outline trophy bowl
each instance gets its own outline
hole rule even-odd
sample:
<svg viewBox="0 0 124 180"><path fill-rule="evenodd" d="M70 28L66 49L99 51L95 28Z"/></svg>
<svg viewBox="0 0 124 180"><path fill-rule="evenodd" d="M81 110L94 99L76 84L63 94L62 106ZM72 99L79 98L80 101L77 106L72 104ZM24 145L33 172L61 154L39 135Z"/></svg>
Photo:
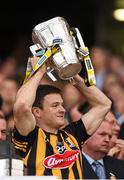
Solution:
<svg viewBox="0 0 124 180"><path fill-rule="evenodd" d="M57 52L52 55L52 64L51 68L52 68L56 71L58 75L61 79L66 80L71 78L80 72L82 67L77 55L75 45L72 37L70 32L70 28L69 25L65 19L61 17L56 17L49 20L39 24L34 27L32 34L32 40L36 45L36 43L40 44L41 48L45 50L47 49L51 49L55 46L59 47L57 51Z"/></svg>

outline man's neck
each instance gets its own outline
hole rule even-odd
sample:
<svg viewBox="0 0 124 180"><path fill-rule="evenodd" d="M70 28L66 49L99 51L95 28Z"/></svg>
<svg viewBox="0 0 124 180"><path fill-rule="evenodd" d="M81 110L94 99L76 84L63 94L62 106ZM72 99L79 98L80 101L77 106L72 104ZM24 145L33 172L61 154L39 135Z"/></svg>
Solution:
<svg viewBox="0 0 124 180"><path fill-rule="evenodd" d="M49 133L56 134L58 133L58 129L53 128L49 127L47 127L47 126L42 124L42 126L37 125L39 126L37 127L39 127L45 131Z"/></svg>
<svg viewBox="0 0 124 180"><path fill-rule="evenodd" d="M97 152L92 151L88 151L88 149L86 152L86 150L82 148L82 154L83 152L94 160L98 160L103 158L105 155L105 153L103 156L103 153L97 151Z"/></svg>

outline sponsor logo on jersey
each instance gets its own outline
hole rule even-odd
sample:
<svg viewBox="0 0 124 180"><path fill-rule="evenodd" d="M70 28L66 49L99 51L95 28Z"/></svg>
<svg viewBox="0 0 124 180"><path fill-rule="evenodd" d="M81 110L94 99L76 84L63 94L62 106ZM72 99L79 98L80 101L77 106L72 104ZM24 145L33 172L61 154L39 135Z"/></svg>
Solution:
<svg viewBox="0 0 124 180"><path fill-rule="evenodd" d="M46 157L43 163L46 168L55 169L59 168L62 169L67 168L75 162L79 155L79 150L66 150L63 154L59 154L59 153Z"/></svg>

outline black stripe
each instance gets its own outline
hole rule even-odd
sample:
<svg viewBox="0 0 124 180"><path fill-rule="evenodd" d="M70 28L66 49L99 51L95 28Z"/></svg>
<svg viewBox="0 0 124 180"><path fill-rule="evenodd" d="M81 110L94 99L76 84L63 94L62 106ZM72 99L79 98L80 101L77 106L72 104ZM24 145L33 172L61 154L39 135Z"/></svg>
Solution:
<svg viewBox="0 0 124 180"><path fill-rule="evenodd" d="M44 158L49 156L53 154L53 149L50 143L50 134L45 132L46 137L45 141L46 139L46 150L45 157ZM44 174L45 175L52 175L52 169L46 168L45 167Z"/></svg>
<svg viewBox="0 0 124 180"><path fill-rule="evenodd" d="M62 177L62 179L68 179L69 171L69 169L67 168L65 169L61 169Z"/></svg>
<svg viewBox="0 0 124 180"><path fill-rule="evenodd" d="M75 179L80 179L79 172L78 174L78 169L76 164L75 162L73 166L72 167L72 171L73 169Z"/></svg>
<svg viewBox="0 0 124 180"><path fill-rule="evenodd" d="M27 168L28 166L27 173L29 175L36 175L36 163L35 165L36 161L36 155L37 149L38 135L38 131L37 131L36 135L35 138L36 136L34 143L33 142L33 147L30 153L29 157L27 161Z"/></svg>

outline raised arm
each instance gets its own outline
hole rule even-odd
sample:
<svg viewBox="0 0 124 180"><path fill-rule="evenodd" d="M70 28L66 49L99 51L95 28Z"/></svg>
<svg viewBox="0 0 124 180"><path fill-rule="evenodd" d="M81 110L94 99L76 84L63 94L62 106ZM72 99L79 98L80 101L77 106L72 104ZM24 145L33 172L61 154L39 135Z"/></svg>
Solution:
<svg viewBox="0 0 124 180"><path fill-rule="evenodd" d="M32 113L32 105L35 99L36 91L38 86L46 71L46 65L44 64L35 74L32 78L23 85L22 86L19 90L17 94L16 100L14 106L14 115L15 125L16 127L20 133L20 134L25 136L31 132L35 127L36 123L34 115Z"/></svg>
<svg viewBox="0 0 124 180"><path fill-rule="evenodd" d="M82 120L87 130L88 134L92 135L99 126L104 119L105 116L110 109L111 107L111 102L107 96L100 90L95 86L93 86L87 87L85 84L83 79L78 75L77 74L74 78L76 84L75 85L78 90L84 95L88 102L91 106L91 108L87 113L82 116Z"/></svg>

